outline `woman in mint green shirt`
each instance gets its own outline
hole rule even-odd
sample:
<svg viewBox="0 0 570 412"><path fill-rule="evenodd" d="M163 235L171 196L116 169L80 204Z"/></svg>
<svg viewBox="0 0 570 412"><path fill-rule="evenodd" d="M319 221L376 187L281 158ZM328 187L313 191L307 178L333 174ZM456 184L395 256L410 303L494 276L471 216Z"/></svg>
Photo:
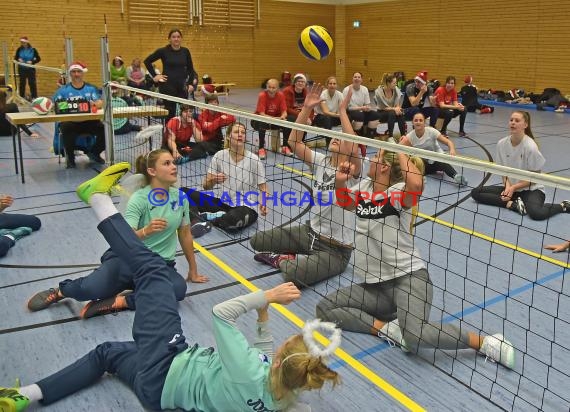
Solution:
<svg viewBox="0 0 570 412"><path fill-rule="evenodd" d="M190 228L189 207L188 202L180 202L178 189L173 187L177 182L177 167L173 162L172 154L165 150L155 150L145 155L138 156L136 169L143 187L135 191L129 200L125 214L125 219L145 245L163 258L170 270L170 279L178 300L184 300L188 282L202 283L208 281L207 277L199 274L195 260L192 234ZM133 275L126 262L110 249L101 256L101 265L87 276L73 279L65 279L56 287L36 293L28 302L28 310L33 311L42 310L66 298L71 298L80 301L91 301L82 309L80 316L84 319L128 309L135 310L135 294L123 294L124 290L133 290ZM175 261L178 242L188 262L188 272L185 280L176 270ZM149 200L150 191L168 193L169 201L161 206L151 204Z"/></svg>
<svg viewBox="0 0 570 412"><path fill-rule="evenodd" d="M119 163L104 170L101 174L79 186L77 192L80 198L91 205L99 221L98 228L109 243L112 250L129 264L134 276L137 305L133 326L133 342L105 342L77 361L56 373L31 385L16 389L0 388L0 405L9 410L23 411L30 402L39 401L47 406L96 382L105 373L115 374L134 391L144 407L155 410L180 408L187 410L222 412L227 411L266 411L289 410L302 390L320 389L327 381L338 383L338 374L327 367L322 361L340 344L340 332L334 328L331 339L337 343L323 351L314 343L312 330L290 337L277 350L274 356L271 352L272 338L268 330L268 305L272 303L287 304L299 298L302 293L291 283L285 283L266 291L261 290L223 302L213 307L213 327L218 350L187 343L182 330L176 299L164 260L145 246L118 212L108 194L111 188L129 168L129 163ZM236 318L253 309L258 312L256 341L251 347L245 337L236 327Z"/></svg>

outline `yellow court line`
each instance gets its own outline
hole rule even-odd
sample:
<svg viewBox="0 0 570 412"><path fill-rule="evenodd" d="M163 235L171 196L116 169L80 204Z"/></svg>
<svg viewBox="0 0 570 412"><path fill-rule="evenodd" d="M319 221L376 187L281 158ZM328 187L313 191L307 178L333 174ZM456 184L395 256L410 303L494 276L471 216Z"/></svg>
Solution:
<svg viewBox="0 0 570 412"><path fill-rule="evenodd" d="M335 352L337 356L366 378L373 383L390 396L411 411L425 411L427 410L418 404L377 375L363 364L359 362L346 352L339 347ZM251 291L256 291L260 289L224 262L195 241L193 246L202 254L229 275L241 283ZM282 314L287 319L300 328L305 324L300 318L280 304L272 304L273 308ZM323 335L316 333L317 339L322 345L326 345L330 342Z"/></svg>
<svg viewBox="0 0 570 412"><path fill-rule="evenodd" d="M301 171L297 169L281 164L276 164L275 166L283 169L309 178L312 180L314 180L314 178L313 174Z"/></svg>
<svg viewBox="0 0 570 412"><path fill-rule="evenodd" d="M418 212L417 216L456 230L482 239L502 246L509 249L537 258L564 268L570 268L570 264L553 258L518 246L475 231L422 213ZM300 174L310 178L314 179L313 175L300 171L296 169L279 164L274 165L276 166L285 169L294 173Z"/></svg>
<svg viewBox="0 0 570 412"><path fill-rule="evenodd" d="M542 254L518 246L492 237L458 225L421 213L417 213L419 217L423 218L453 229L490 242L498 244L506 248L531 256L565 268L570 268L570 265L567 263Z"/></svg>

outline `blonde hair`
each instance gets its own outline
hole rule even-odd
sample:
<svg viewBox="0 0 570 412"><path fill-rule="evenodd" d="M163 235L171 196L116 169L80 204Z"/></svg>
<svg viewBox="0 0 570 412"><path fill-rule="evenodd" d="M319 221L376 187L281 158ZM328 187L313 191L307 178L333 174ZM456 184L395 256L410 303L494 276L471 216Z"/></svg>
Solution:
<svg viewBox="0 0 570 412"><path fill-rule="evenodd" d="M147 153L146 155L139 155L135 161L135 165L136 173L142 174L145 178L146 184L150 184L151 180L151 177L148 173L147 168L155 168L157 162L159 158L162 154L166 153L170 154L170 151L165 149L157 149Z"/></svg>
<svg viewBox="0 0 570 412"><path fill-rule="evenodd" d="M383 160L390 165L390 184L394 184L405 180L405 177L402 172L401 167L399 160L398 153L395 152L385 151L383 156ZM425 166L423 161L421 158L414 156L409 156L409 161L417 168L422 176L425 172Z"/></svg>
<svg viewBox="0 0 570 412"><path fill-rule="evenodd" d="M392 73L384 73L382 77L381 84L381 85L386 86L390 85L396 76Z"/></svg>
<svg viewBox="0 0 570 412"><path fill-rule="evenodd" d="M302 334L296 335L285 343L280 354L280 358L281 364L276 368L272 370L269 382L270 388L274 398L284 404L288 404L294 401L299 391L321 389L324 384L328 381L332 382L334 388L340 382L340 378L337 372L333 371L323 362L322 358L310 355Z"/></svg>

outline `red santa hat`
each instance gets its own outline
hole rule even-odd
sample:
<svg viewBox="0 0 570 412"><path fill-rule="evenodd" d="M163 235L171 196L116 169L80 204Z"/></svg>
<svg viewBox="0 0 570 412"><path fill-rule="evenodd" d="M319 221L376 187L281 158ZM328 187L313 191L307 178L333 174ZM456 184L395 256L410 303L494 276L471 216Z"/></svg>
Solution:
<svg viewBox="0 0 570 412"><path fill-rule="evenodd" d="M470 84L471 83L473 79L471 75L467 75L466 77L465 75L464 81L466 84Z"/></svg>
<svg viewBox="0 0 570 412"><path fill-rule="evenodd" d="M81 62L77 61L72 62L69 67L69 72L73 71L74 70L78 70L83 72L87 72L88 70L85 64Z"/></svg>
<svg viewBox="0 0 570 412"><path fill-rule="evenodd" d="M29 43L28 37L26 36L22 36L19 40L20 42Z"/></svg>
<svg viewBox="0 0 570 412"><path fill-rule="evenodd" d="M427 82L427 72L423 71L420 72L419 71L414 79L419 81L423 84L426 84Z"/></svg>

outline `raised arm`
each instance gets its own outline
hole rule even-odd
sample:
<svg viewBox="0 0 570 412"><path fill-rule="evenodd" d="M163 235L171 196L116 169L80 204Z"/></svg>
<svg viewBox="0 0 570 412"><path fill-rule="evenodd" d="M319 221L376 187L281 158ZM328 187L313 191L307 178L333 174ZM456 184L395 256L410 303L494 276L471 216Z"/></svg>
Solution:
<svg viewBox="0 0 570 412"><path fill-rule="evenodd" d="M237 297L216 305L213 309L214 321L214 333L224 374L228 375L233 380L240 382L245 382L254 374L260 363L257 351L252 351L246 339L237 327L236 319L251 310L258 310L258 320L256 327L262 322L268 322L268 317L264 311L270 303L287 304L300 298L301 292L293 283L288 282L266 291L258 291L245 295ZM261 337L265 341L262 346L269 347L272 343L272 338L266 335ZM259 348L260 341L255 346Z"/></svg>
<svg viewBox="0 0 570 412"><path fill-rule="evenodd" d="M414 163L408 155L402 152L398 152L399 163L402 174L404 178L405 185L403 190L404 192L404 196L402 202L402 207L409 208L416 205L419 197L423 191L423 174ZM399 145L400 144L412 147L411 144L406 135L400 139Z"/></svg>
<svg viewBox="0 0 570 412"><path fill-rule="evenodd" d="M320 84L315 84L309 88L301 111L298 115L295 123L306 125L314 108L321 102L320 96L323 89ZM313 156L313 151L302 141L303 131L293 128L289 137L288 143L294 154L312 168Z"/></svg>

